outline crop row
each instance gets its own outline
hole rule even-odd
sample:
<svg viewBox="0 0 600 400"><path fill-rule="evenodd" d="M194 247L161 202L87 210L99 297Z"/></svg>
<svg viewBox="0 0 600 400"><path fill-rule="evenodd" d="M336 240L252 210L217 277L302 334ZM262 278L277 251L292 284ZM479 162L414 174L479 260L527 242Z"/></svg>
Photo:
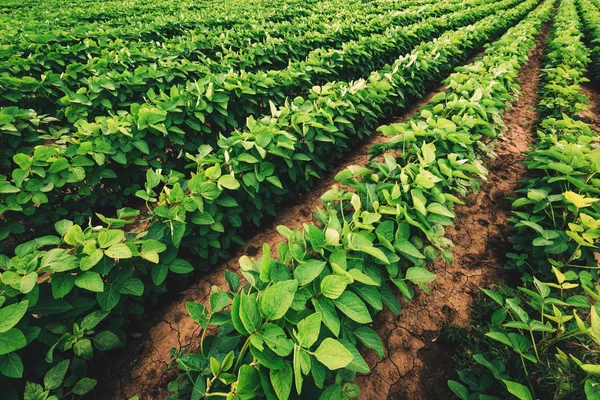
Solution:
<svg viewBox="0 0 600 400"><path fill-rule="evenodd" d="M444 34L439 40L420 45L410 54L400 58L396 63L370 76L369 80L346 83L339 82L312 89L307 99L299 98L273 111L273 117L255 121L250 120L246 130L221 139L213 152L208 145L195 144L181 161L186 164L196 164L193 169L201 178L194 179L210 183L222 174L202 173L226 166L236 177L233 184L238 200L245 199L242 205L234 208L235 215L248 203L247 221L260 222L264 213L273 214L271 197L284 198L283 187L306 188L326 166L329 160L342 154L349 146L372 131L379 117L390 115L405 103L398 102L398 97L406 101L423 93L426 86L445 74L453 64L465 59L464 49L475 49L501 28L499 23L491 25L490 30L483 30L482 25L494 20L496 16L490 16L472 26ZM153 191L158 182L149 184L145 194L138 192L147 176L148 163L144 158L132 159L140 145L121 132L96 129L96 138L90 135L82 136L85 141L76 142L65 148L59 145L37 147L31 155L18 154L13 157L19 167L12 171L12 185L7 182L2 187L6 221L15 221L5 211L12 211L15 216L36 214L43 217L45 207L34 207L37 203L53 208L56 217L60 217L61 210L56 208L80 199L93 204L97 198L120 200L137 192L144 200L155 202ZM154 138L147 141L148 152L157 155L160 162L150 160L150 167L160 168L166 176L174 175L184 188L188 186L182 175L171 171L164 148L166 143ZM121 170L107 159L111 152L113 160L120 151L127 169ZM119 140L120 135L126 140L116 152L106 146L108 139ZM528 1L515 9L522 14L535 4ZM228 229L230 236L224 242L227 248L237 229ZM206 240L202 240L199 248L204 255L209 247ZM220 213L215 207L213 214L223 214L220 219L232 210L227 208ZM508 12L511 22L521 14ZM68 213L81 210L71 206ZM101 186L101 193L90 190ZM231 222L237 224L238 218L234 215ZM94 161L85 157L86 153L92 156ZM176 152L185 151L182 145ZM210 237L220 233L210 232ZM121 186L109 186L112 182ZM146 123L151 123L149 115Z"/></svg>
<svg viewBox="0 0 600 400"><path fill-rule="evenodd" d="M170 45L164 43L159 46L152 44L115 42L113 48L100 48L89 60L90 48L85 45L84 54L77 55L86 59L68 61L61 52L51 55L44 51L26 59L17 55L17 61L8 58L4 65L12 70L20 65L31 69L38 59L44 63L58 55L62 63L67 62L53 73L47 73L39 78L30 75L19 78L11 74L0 78L0 84L3 88L4 105L16 104L23 108L32 108L41 113L57 113L57 101L62 97L57 116L66 116L72 122L80 117L91 117L98 114L129 107L130 103L141 102L149 89L167 91L171 86L189 81L204 80L206 76L218 76L233 71L244 70L257 72L265 67L284 68L289 61L294 61L293 72L303 58L308 56L308 60L320 59L323 51L334 50L349 41L358 39L362 35L371 31L381 32L367 19L352 18L343 24L328 25L327 31L305 32L314 26L314 19L310 18L303 23L293 25L294 30L279 37L267 37L264 41L250 45L244 34L240 38L242 42L247 42L247 47L240 49L241 42L235 45L227 38L217 34L212 37L203 34L191 36L188 40ZM428 15L440 15L463 8L462 2L454 1L443 5L432 5L427 8L392 14L384 19L379 18L382 27L395 26L397 30L403 25L413 23ZM387 33L371 36L366 42L372 46L387 42L389 28ZM251 26L247 29L254 34L260 35L261 29ZM279 72L267 73L266 80L276 78ZM68 52L77 51L77 46L66 46ZM355 26L368 27L359 29Z"/></svg>
<svg viewBox="0 0 600 400"><path fill-rule="evenodd" d="M104 34L95 41L87 35L89 28L85 27L86 38L82 38L60 31L61 37L55 37L50 33L29 37L20 32L13 43L3 51L3 60L0 64L0 74L12 77L33 79L49 71L59 74L88 63L99 57L111 63L107 65L118 72L126 68L132 69L149 62L158 63L162 57L184 56L191 61L199 61L217 67L221 59L227 62L226 68L236 68L235 57L241 57L238 53L243 50L252 53L240 61L239 69L269 66L267 56L272 53L274 67L284 66L294 56L305 56L309 51L322 45L338 46L345 41L356 39L362 35L382 32L389 26L405 20L403 13L388 12L382 15L376 7L372 10L340 9L336 1L331 3L338 6L335 12L324 10L324 14L316 13L289 21L267 24L263 21L250 20L233 28L196 24L193 30L182 31L180 35L166 40L155 37L147 38L140 42L140 28L135 24L120 28L111 35ZM408 7L409 15L416 20L419 15L413 16L417 10L427 16L429 9L444 8L433 5ZM136 37L130 38L122 30L130 31ZM416 2L408 2L397 7L409 6ZM215 10L206 10L211 16ZM174 30L173 25L169 25L169 29ZM150 22L151 27L157 23ZM203 17L198 15L195 20Z"/></svg>
<svg viewBox="0 0 600 400"><path fill-rule="evenodd" d="M256 212L242 216L242 210L271 209L293 187L288 183L290 175L297 173L296 186L308 186L314 178L303 164L303 153L313 157L307 166L320 164L340 153L341 148L356 142L374 127L379 116L388 114L402 105L398 100L417 97L449 69L528 13L538 2L531 0L458 31L445 34L438 40L424 44L383 71L372 75L369 81L358 81L349 86L330 84L321 88L319 95L305 102L305 114L312 108L314 115L346 127L342 134L322 129L321 125L307 126L306 132L283 131L284 109L274 121L257 121L243 138L251 146L245 155L232 153L235 147L223 148L212 154L207 147L196 161L196 172L188 182L179 172L166 177L158 171L148 170L147 190L158 189L162 194L156 198L165 204L152 207L153 220L146 231L139 223L138 210L121 209L115 218L99 216L105 226L82 227L64 219L54 224L58 235L50 234L16 246L14 257L0 256L3 287L7 300L0 310L15 316L1 328L7 330L0 334L8 345L2 349L13 360L30 354L38 372L28 371L28 377L34 380L40 379L39 373L51 365L50 377L58 377L44 388L29 383L31 390L46 390L64 394L63 386L72 387L94 353L122 346L126 338L120 328L125 316L144 312L141 300L165 291L164 281L169 273L181 274L191 272L195 267L177 256L177 248L187 231L185 221L200 228L185 237L189 251L208 255L208 246L219 247L232 239L230 231L237 231L242 218L255 219L261 216ZM380 264L389 257L363 233L355 232L351 244L362 258L372 253ZM506 37L514 49L518 37L539 24L539 19L551 9L547 2L526 24ZM36 346L47 349L45 361L28 351ZM338 86L353 97L339 99L334 97ZM343 111L355 122L349 124L334 114ZM397 246L411 253L412 248L407 239ZM415 269L414 283L423 278L424 269ZM356 214L367 224L370 218L362 210ZM66 370L74 365L73 375L63 382ZM444 206L431 205L430 209L444 214ZM124 228L136 218L138 222L133 230ZM291 254L309 254L294 246ZM356 279L371 282L365 277L355 271ZM389 235L385 226L379 229L384 238ZM327 135L335 142L323 141L320 135ZM352 104L366 98L371 95L370 101ZM287 167L286 161L293 161L292 168ZM406 232L407 224L398 232Z"/></svg>
<svg viewBox="0 0 600 400"><path fill-rule="evenodd" d="M539 111L542 116L537 132L537 140L532 151L526 153L527 177L519 183L518 195L512 205L514 217L510 220L514 234L511 238L514 252L507 254L511 260L508 267L516 269L522 274L523 286L511 292L505 288L501 291L483 290L491 300L493 312L490 323L480 321L486 339L479 338L478 354L473 357L478 367L458 373L465 385L451 381L450 386L460 399L466 400L489 394L508 396L513 395L520 399L547 398L597 398L598 381L596 377L600 361L597 354L600 343L600 319L597 308L600 298L598 286L598 264L594 257L600 221L600 180L594 177L600 170L600 153L597 134L578 117L588 100L581 92L580 84L585 81L589 51L584 45L574 0L563 0L557 12L546 50L541 80ZM589 11L585 0L577 0L584 15Z"/></svg>
<svg viewBox="0 0 600 400"><path fill-rule="evenodd" d="M227 139L212 135L185 134L176 124L184 125L184 116L179 110L185 106L184 97L189 95L198 96L195 101L197 108L211 109L213 116L223 116L231 106L214 110L211 103L201 103L201 97L213 100L218 105L227 96L223 93L230 83L221 81L221 89L209 82L191 85L194 92L180 93L175 86L171 91L172 98L156 97L156 102L163 101L162 107L169 105L171 113L157 107L131 107L135 114L124 114L104 119L92 124L79 124L80 133L76 137L59 131L53 144L37 147L29 153L17 152L12 157L18 168L12 168L12 177L0 185L2 196L0 213L23 211L27 215L44 213L44 204L55 209L57 205L82 199L93 205L97 200L114 201L116 192L121 199L136 192L145 178L145 171L149 166L167 171L190 162L188 157L174 158L185 151L194 154L201 145L220 146L219 158L245 151L246 142L254 141L254 137L268 137L278 132L287 132L295 137L320 143L319 148L324 149L336 142L338 149L348 135L358 137L368 134L379 114L389 115L397 107L395 97L406 98L425 90L416 80L424 81L429 70L436 76L448 68L439 60L422 66L412 60L425 52L433 59L437 47L448 48L457 35L450 32L442 36L443 40L419 46L412 54L370 76L368 81L338 82L311 89L305 99L299 97L277 108L271 100L273 115L257 121L250 119L245 131L232 133ZM503 7L516 4L516 0L506 0L497 4L481 6L456 14L455 18L429 21L413 28L424 34L426 29L434 36L438 29L444 29L453 25L479 19ZM32 128L29 133L13 139L17 149L31 137L33 141L52 137L37 134ZM316 165L303 172L307 177L318 173L323 163L317 159ZM285 142L278 143L270 138L257 150L262 153L265 146L285 146ZM308 154L296 157L297 162L311 161L314 156L307 147ZM259 177L253 181L247 181L249 186L257 188L264 178ZM387 83L392 76L398 76L399 89ZM245 161L240 166L242 171L254 168ZM415 45L418 39L408 36L408 46ZM471 30L462 28L458 37L465 37ZM241 100L251 101L252 95L240 98L240 107L245 104ZM95 187L102 187L101 198L97 198ZM195 111L195 118L204 118L200 111ZM204 119L204 126L215 125L214 121L209 123ZM268 94L272 90L268 87L262 90ZM4 109L5 113L18 110ZM157 158L148 159L149 153ZM319 129L324 129L323 133L317 134ZM127 170L126 176L120 173Z"/></svg>
<svg viewBox="0 0 600 400"><path fill-rule="evenodd" d="M600 75L600 2L585 0L581 0L577 4L584 22L584 29L591 51L592 71L596 80Z"/></svg>
<svg viewBox="0 0 600 400"><path fill-rule="evenodd" d="M498 136L503 112L519 88L516 77L552 8L553 1L547 1L524 21L509 31L472 64L459 68L446 82L449 86L407 122L382 127L381 131L391 138L389 144L378 149L384 153L384 161L349 167L335 177L346 189L335 186L322 196L324 205L316 214L319 223L306 225L301 232L281 226L277 229L286 240L277 249L278 259L271 256L272 251L265 245L262 257L254 261L245 256L240 259L241 275L249 284L241 288L239 276L226 271L227 290L214 289L207 304L187 303L187 310L204 331L211 328L216 335L201 335L198 355L174 351L173 363L179 367L180 375L169 386L173 399L204 398L218 393L246 398L288 399L292 392L311 398L352 398L360 396L360 388L352 383L357 373L369 373L369 368L355 346L362 344L383 358L384 348L376 332L367 326L384 305L397 314L402 310L391 288L395 288L409 301L417 288L430 292L426 285L436 277L424 267L441 255L448 262L452 261L451 244L444 234L445 227L454 224L453 204L461 202L454 194L466 194L472 183L487 175L478 150L481 138ZM391 149L401 149L399 157L392 156Z"/></svg>

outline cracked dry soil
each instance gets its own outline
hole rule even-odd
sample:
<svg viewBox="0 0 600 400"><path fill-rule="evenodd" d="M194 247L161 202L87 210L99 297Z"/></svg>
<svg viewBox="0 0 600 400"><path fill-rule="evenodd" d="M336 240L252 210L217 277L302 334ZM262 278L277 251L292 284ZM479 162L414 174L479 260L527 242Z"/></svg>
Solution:
<svg viewBox="0 0 600 400"><path fill-rule="evenodd" d="M470 196L466 205L457 207L456 228L447 230L447 235L454 243L455 264L435 263L431 270L438 276L432 286L433 294L429 296L422 294L409 302L403 302L402 315L396 316L388 311L380 312L373 324L384 342L385 356L382 361L370 350L360 349L372 370L370 374L358 377L357 382L362 388L360 399L408 399L451 398L446 383L453 369L450 351L436 342L444 324L451 322L465 326L469 324L470 307L480 288L499 281L502 273L508 228L506 221L510 212L510 203L504 199L514 193L517 181L524 175L521 152L526 151L537 116L535 110L541 55L546 31L537 40L528 62L519 75L522 85L522 94L512 110L507 112L504 119L508 128L504 140L496 148L497 159L489 164L490 176L477 195ZM231 258L200 278L163 309L156 310L157 317L152 324L142 324L134 330L127 349L121 354L115 371L109 372L101 383L104 391L97 397L105 399L126 399L137 395L141 400L165 398L168 394L165 388L173 374L166 370L171 348L184 346L194 352L198 348L199 328L188 316L184 303L191 301L207 304L211 286L226 287L223 271L227 269L235 271L239 268L237 261L241 255L260 256L263 242L275 249L282 240L275 228L281 224L299 229L305 223L312 221L312 214L321 204L320 196L334 184L334 174L350 165L365 165L369 159L368 147L386 139L379 134L375 134L349 153L333 172L325 176L311 192L301 197L298 203L280 212L269 225L247 241ZM430 100L442 87L430 92L400 115L398 121L411 115Z"/></svg>

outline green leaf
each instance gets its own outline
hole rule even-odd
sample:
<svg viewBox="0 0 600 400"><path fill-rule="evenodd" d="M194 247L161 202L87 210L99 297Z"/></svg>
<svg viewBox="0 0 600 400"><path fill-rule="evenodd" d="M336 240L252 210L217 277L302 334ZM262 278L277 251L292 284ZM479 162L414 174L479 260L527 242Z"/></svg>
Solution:
<svg viewBox="0 0 600 400"><path fill-rule="evenodd" d="M449 380L448 383L449 388L451 389L454 394L462 400L468 400L468 396L469 394L467 388L463 385L453 380Z"/></svg>
<svg viewBox="0 0 600 400"><path fill-rule="evenodd" d="M296 337L300 346L308 349L315 343L318 338L320 332L321 320L321 314L317 312L308 316L298 323L298 332Z"/></svg>
<svg viewBox="0 0 600 400"><path fill-rule="evenodd" d="M422 283L431 282L435 280L435 275L426 269L418 267L410 267L406 272L405 278L415 284Z"/></svg>
<svg viewBox="0 0 600 400"><path fill-rule="evenodd" d="M142 244L141 249L139 253L140 256L145 259L156 264L159 262L159 253L163 252L168 248L165 244L157 240L151 239L145 240Z"/></svg>
<svg viewBox="0 0 600 400"><path fill-rule="evenodd" d="M371 323L372 319L366 306L362 300L355 294L351 292L344 292L339 298L334 301L335 306L339 309L346 315L353 320L357 322L362 324Z"/></svg>
<svg viewBox="0 0 600 400"><path fill-rule="evenodd" d="M169 271L169 267L167 265L163 264L158 264L160 265L152 266L151 269L151 275L152 281L156 286L160 286L165 280L167 276Z"/></svg>
<svg viewBox="0 0 600 400"><path fill-rule="evenodd" d="M373 349L379 357L380 359L383 358L383 345L379 337L376 332L372 329L368 327L362 327L353 331L353 333L362 344L369 348Z"/></svg>
<svg viewBox="0 0 600 400"><path fill-rule="evenodd" d="M83 273L83 274L75 280L75 285L80 288L93 292L99 293L104 291L104 283L101 278L99 274L95 272L88 271Z"/></svg>
<svg viewBox="0 0 600 400"><path fill-rule="evenodd" d="M97 383L98 382L94 379L89 378L85 377L87 378L83 378L76 383L72 390L73 393L79 395L84 395L88 393L92 390L93 390Z"/></svg>
<svg viewBox="0 0 600 400"><path fill-rule="evenodd" d="M247 332L251 333L258 330L262 322L261 316L259 311L259 307L257 301L252 297L243 293L240 296L240 301L239 316L243 325Z"/></svg>
<svg viewBox="0 0 600 400"><path fill-rule="evenodd" d="M244 326L241 317L241 298L242 294L235 294L232 304L231 313L232 323L237 332L245 336L249 336L249 333Z"/></svg>
<svg viewBox="0 0 600 400"><path fill-rule="evenodd" d="M321 281L320 288L323 295L324 296L331 299L336 299L343 293L347 286L350 281L346 276L336 275L328 275Z"/></svg>
<svg viewBox="0 0 600 400"><path fill-rule="evenodd" d="M508 391L520 400L533 400L533 397L527 387L519 383L503 379L502 381L506 386Z"/></svg>
<svg viewBox="0 0 600 400"><path fill-rule="evenodd" d="M233 176L229 175L223 175L218 179L218 183L219 185L231 190L239 189L240 185L240 184Z"/></svg>
<svg viewBox="0 0 600 400"><path fill-rule="evenodd" d="M330 370L334 370L346 367L352 360L353 356L341 343L334 339L330 338L326 338L320 345L314 353L314 356Z"/></svg>
<svg viewBox="0 0 600 400"><path fill-rule="evenodd" d="M320 313L322 321L327 328L337 337L339 334L341 327L340 321L332 301L326 298L321 298L317 299L313 298L311 300L316 312Z"/></svg>
<svg viewBox="0 0 600 400"><path fill-rule="evenodd" d="M255 367L248 365L241 365L238 375L237 392L237 397L241 400L250 400L258 398L262 393L260 377L259 372Z"/></svg>
<svg viewBox="0 0 600 400"><path fill-rule="evenodd" d="M394 244L394 248L398 251L408 256L418 259L424 259L425 257L412 243L407 240L397 240Z"/></svg>
<svg viewBox="0 0 600 400"><path fill-rule="evenodd" d="M7 354L22 348L26 346L27 342L25 336L19 329L13 328L5 332L0 333L0 355Z"/></svg>
<svg viewBox="0 0 600 400"><path fill-rule="evenodd" d="M299 265L294 271L294 278L297 279L299 286L304 286L308 284L318 277L322 272L325 267L326 263L321 261L311 260L306 262Z"/></svg>
<svg viewBox="0 0 600 400"><path fill-rule="evenodd" d="M120 242L124 239L124 232L120 230L109 229L100 233L98 236L98 245L102 248L107 248Z"/></svg>
<svg viewBox="0 0 600 400"><path fill-rule="evenodd" d="M174 273L179 274L184 274L192 272L194 269L192 265L187 261L182 259L176 259L170 264L169 265L169 270Z"/></svg>
<svg viewBox="0 0 600 400"><path fill-rule="evenodd" d="M67 371L71 361L67 359L60 362L52 368L45 374L44 379L44 386L46 390L51 390L59 388L62 384Z"/></svg>
<svg viewBox="0 0 600 400"><path fill-rule="evenodd" d="M211 294L209 301L212 313L216 313L229 305L230 299L227 292L223 291L218 291Z"/></svg>
<svg viewBox="0 0 600 400"><path fill-rule="evenodd" d="M104 251L107 256L114 259L125 259L132 258L132 253L130 248L126 244L122 243L117 244L113 245Z"/></svg>
<svg viewBox="0 0 600 400"><path fill-rule="evenodd" d="M286 313L293 302L294 296L298 287L298 281L294 280L289 280L276 283L266 289L260 298L260 310L267 320L274 320L281 319Z"/></svg>
<svg viewBox="0 0 600 400"><path fill-rule="evenodd" d="M85 241L82 229L79 225L73 225L67 232L64 238L65 243L66 243L72 246L80 246L78 245L84 244Z"/></svg>
<svg viewBox="0 0 600 400"><path fill-rule="evenodd" d="M278 400L286 400L289 398L291 391L293 379L293 373L291 365L285 361L284 367L278 370L270 370L270 381L277 396Z"/></svg>
<svg viewBox="0 0 600 400"><path fill-rule="evenodd" d="M20 302L0 309L0 333L6 332L15 326L23 317L28 310L29 302L28 300L24 300Z"/></svg>
<svg viewBox="0 0 600 400"><path fill-rule="evenodd" d="M209 315L207 308L203 304L194 302L186 302L186 309L192 319L200 325L204 329L208 327L208 313Z"/></svg>
<svg viewBox="0 0 600 400"><path fill-rule="evenodd" d="M121 294L130 295L140 297L144 294L144 285L140 279L134 278L129 278L121 284L119 290Z"/></svg>
<svg viewBox="0 0 600 400"><path fill-rule="evenodd" d="M267 345L270 348L278 355L282 357L288 356L292 351L294 347L294 344L292 340L288 338L284 330L280 327L276 325L269 323L265 323L258 334L261 338Z"/></svg>
<svg viewBox="0 0 600 400"><path fill-rule="evenodd" d="M123 345L117 335L110 331L106 330L96 334L93 340L95 348L101 351L105 351L115 349L121 347Z"/></svg>
<svg viewBox="0 0 600 400"><path fill-rule="evenodd" d="M91 330L95 328L98 324L106 318L110 314L106 311L94 311L85 317L81 323L81 328L87 330Z"/></svg>
<svg viewBox="0 0 600 400"><path fill-rule="evenodd" d="M75 284L76 277L69 275L56 273L52 275L51 280L52 294L55 299L61 298L67 295L73 288Z"/></svg>
<svg viewBox="0 0 600 400"><path fill-rule="evenodd" d="M597 382L592 379L588 379L585 383L584 388L587 400L600 400L600 383Z"/></svg>
<svg viewBox="0 0 600 400"><path fill-rule="evenodd" d="M0 372L4 375L8 377L17 379L22 377L24 369L22 361L20 357L15 353L11 353L0 356Z"/></svg>

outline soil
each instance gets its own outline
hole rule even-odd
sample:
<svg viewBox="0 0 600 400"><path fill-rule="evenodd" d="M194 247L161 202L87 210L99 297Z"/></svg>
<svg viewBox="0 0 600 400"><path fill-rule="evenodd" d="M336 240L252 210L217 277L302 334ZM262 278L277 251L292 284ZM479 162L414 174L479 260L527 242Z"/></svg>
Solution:
<svg viewBox="0 0 600 400"><path fill-rule="evenodd" d="M580 113L583 121L591 125L592 129L600 135L600 84L592 78L591 74L587 77L591 81L582 85L581 93L585 94L588 98L590 103L587 106L587 110Z"/></svg>
<svg viewBox="0 0 600 400"><path fill-rule="evenodd" d="M469 324L470 306L479 289L499 281L502 274L508 227L506 221L510 211L510 204L503 199L513 194L517 182L524 173L521 152L526 151L537 116L534 110L543 41L541 36L520 76L523 92L513 110L506 113L504 119L508 128L504 140L496 147L497 159L488 163L490 171L489 183L483 185L479 193L466 200L467 204L457 208L456 229L448 229L447 235L454 243L454 265L438 262L431 268L438 277L432 287L434 294L430 296L421 295L403 305L403 314L398 317L388 312L380 312L373 325L384 341L385 358L381 361L370 351L362 351L373 371L368 375L359 377L357 382L362 388L361 399L377 399L388 398L403 399L450 398L446 383L453 368L452 349L445 348L436 341L444 324L451 322L465 326ZM280 212L272 222L247 241L230 260L222 263L176 297L165 308L154 310L155 319L133 330L127 351L120 355L116 370L109 373L99 385L104 389L98 398L125 399L138 395L141 400L165 398L168 394L164 388L173 375L166 369L171 348L186 347L192 351L197 349L199 328L188 316L185 305L188 300L207 304L212 285L225 288L224 270L237 271L239 257L245 254L255 258L261 254L263 242L274 248L284 239L274 229L279 225L300 229L303 224L312 222L312 215L321 204L320 196L335 183L334 174L350 165L365 165L369 159L369 147L386 139L379 134L375 134L345 157L343 163L322 179L314 189L300 198L298 203ZM397 117L399 121L413 114L443 88L438 87Z"/></svg>

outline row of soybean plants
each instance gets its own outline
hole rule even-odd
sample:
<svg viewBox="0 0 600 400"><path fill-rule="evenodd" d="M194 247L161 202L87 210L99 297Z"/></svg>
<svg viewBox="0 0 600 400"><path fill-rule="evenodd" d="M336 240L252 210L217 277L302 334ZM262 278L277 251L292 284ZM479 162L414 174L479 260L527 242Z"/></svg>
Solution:
<svg viewBox="0 0 600 400"><path fill-rule="evenodd" d="M460 399L497 398L542 399L598 399L600 395L600 327L597 249L596 244L600 235L600 178L600 152L598 134L577 117L589 100L580 91L589 59L589 52L583 42L581 27L574 0L562 0L557 12L544 56L538 109L542 116L537 129L536 141L524 161L528 173L520 183L512 206L514 215L511 219L513 252L507 254L510 260L508 266L522 276L522 287L501 286L496 290L483 289L488 298L480 307L473 334L467 337L460 352L472 355L472 360L462 357L459 373L462 384L451 380L450 387Z"/></svg>
<svg viewBox="0 0 600 400"><path fill-rule="evenodd" d="M34 76L51 71L58 74L65 71L65 67L73 63L87 63L89 56L97 57L115 54L125 45L129 45L128 51L139 57L121 55L121 63L134 64L143 61L144 49L151 48L162 56L183 55L194 61L207 57L216 58L222 53L234 53L243 49L262 48L261 43L268 39L280 39L287 38L300 48L286 49L294 54L307 53L310 45L314 48L320 43L339 46L339 38L355 39L362 34L381 32L400 17L395 13L399 10L421 8L426 15L431 5L419 6L419 0L400 2L393 9L383 9L372 3L355 3L347 7L341 7L337 1L325 2L322 8L308 11L293 19L275 22L263 21L263 12L255 12L256 16L243 18L247 8L235 2L232 10L204 9L191 14L190 29L182 27L170 19L181 20L182 16L178 15L165 18L160 9L147 11L138 17L139 21L131 21L132 17L128 17L127 24L107 29L104 24L99 24L98 38L89 31L93 30L92 24L85 24L70 31L58 28L46 27L40 30L34 17L25 18L33 24L23 32L3 32L2 36L10 45L4 50L5 60L0 66L1 73L10 72L14 77ZM278 56L273 62L283 64L284 48L279 43ZM155 36L145 37L144 29L151 29ZM169 30L160 37L161 27L166 24ZM43 58L44 53L54 55L51 59ZM24 55L33 55L25 60L19 58ZM232 19L240 21L232 26ZM114 68L123 68L117 62ZM141 24L147 24L148 28L141 28ZM267 2L256 2L264 6ZM288 7L297 11L299 7ZM148 58L156 62L156 58Z"/></svg>
<svg viewBox="0 0 600 400"><path fill-rule="evenodd" d="M590 53L592 74L596 80L600 75L600 1L582 0L577 2L584 24L584 33L585 31L587 41L591 51Z"/></svg>
<svg viewBox="0 0 600 400"><path fill-rule="evenodd" d="M327 136L341 136L338 140L356 136L354 130L360 129L359 138L367 133L381 113L391 115L397 103L389 92L393 87L386 83L390 74L403 76L409 83L414 81L409 74L396 70L404 64L411 70L422 68L410 60L425 51L432 54L439 42L443 44L455 36L452 30L442 36L442 40L417 47L412 54L370 76L368 81L340 82L309 89L305 97L277 102L267 98L274 84L261 89L266 94L262 104L272 109L272 115L258 120L249 119L244 131L231 133L227 138L214 134L186 133L176 125L191 125L200 130L215 125L227 116L237 124L228 111L243 113L239 108L250 106L260 109L254 102L257 95L253 88L247 90L231 87L234 81L221 81L221 87L217 87L218 80L190 85L190 91L181 92L175 86L171 90L171 97L155 95L154 104L131 107L132 112L99 119L94 123L79 123L76 136L60 130L43 135L33 126L28 131L26 123L20 124L20 117L33 119L36 124L41 122L34 113L3 109L7 126L20 133L4 148L5 164L2 169L6 179L0 183L0 213L5 216L0 237L23 230L16 223L24 213L31 222L56 222L49 218L70 214L79 223L90 216L89 206L129 204L127 200L143 187L148 167L159 168L167 175L173 170L181 170L193 160L200 146L220 147L219 156L245 150L246 145L241 142L260 137L259 153L263 159L266 154L263 148L269 145L279 147L286 145L266 138L258 129L290 131L297 135L309 135L310 140L333 142ZM444 19L427 20L412 27L426 39L449 29L486 17L486 22L494 18L489 15L506 7L519 4L519 0L505 0L493 5L484 5L456 13ZM258 188L258 183L271 175L268 168L256 179L245 177L247 185ZM421 39L411 34L403 43L404 48L413 49ZM316 175L324 163L317 157L316 164L306 175ZM193 115L197 122L182 112L187 104L196 108ZM242 94L234 109L229 105L229 95ZM298 156L296 161L312 161L315 155ZM419 84L407 92L413 94L422 92L423 86ZM354 108L339 109L346 102ZM524 10L533 4L528 2L518 10ZM460 29L463 38L470 29ZM242 168L253 167L245 160ZM258 116L260 111L245 113ZM426 75L418 73L419 79L425 79ZM291 75L286 82L295 82ZM232 146L241 150L227 150ZM50 208L55 214L44 212ZM330 118L328 110L333 107Z"/></svg>
<svg viewBox="0 0 600 400"><path fill-rule="evenodd" d="M244 219L259 220L265 211L270 211L295 187L309 187L326 162L375 128L379 115L388 115L411 99L422 95L426 88L485 44L524 17L537 5L537 1L529 0L511 9L483 19L478 23L443 35L440 39L420 45L411 53L364 81L325 85L306 100L301 99L277 111L276 117L252 122L250 130L233 137L217 150L202 146L199 154L189 155L192 173L188 176L174 171L166 175L152 168L146 173L146 190L139 193L148 203L150 220L146 224L139 216L139 211L130 208L120 209L115 217L97 216L99 222L85 225L62 219L54 224L56 232L22 243L0 257L3 304L0 313L9 315L0 335L2 358L18 368L2 368L4 376L40 381L44 375L47 381L44 388L35 383L27 383L26 390L63 394L70 390L80 394L96 382L85 376L88 363L96 353L122 346L126 339L121 327L127 316L144 313L142 299L152 299L166 290L165 280L169 274L184 274L226 255L232 241L239 241L238 233ZM177 255L179 246L184 247L183 256L190 253L199 255L200 262L194 266ZM368 252L372 249L357 235L353 243ZM32 159L22 158L26 170L36 169ZM33 368L23 372L22 360ZM14 382L21 389L24 380Z"/></svg>
<svg viewBox="0 0 600 400"><path fill-rule="evenodd" d="M553 1L546 1L519 24L494 43L472 64L460 68L444 82L449 86L406 122L379 128L390 140L372 155L383 155L383 161L346 168L335 177L343 187L335 186L322 196L323 206L315 214L317 221L298 231L280 225L277 229L285 239L276 250L263 246L263 257L256 260L243 256L240 260L240 276L227 270L225 276L228 286L225 290L214 288L207 305L187 302L188 313L203 329L197 354L175 351L172 365L179 369L179 376L168 385L173 394L170 399L196 399L215 396L245 399L261 397L281 400L297 394L307 398L344 399L359 397L360 389L353 381L357 373L369 373L369 368L356 347L361 344L383 357L384 350L378 334L368 326L384 305L397 314L402 310L392 288L396 288L406 300L412 299L417 288L429 292L426 284L436 277L425 267L440 256L452 262L451 243L445 235L445 227L454 225L454 204L461 203L458 195L467 195L487 173L479 151L485 139L499 136L503 112L518 91L517 75L553 7Z"/></svg>
<svg viewBox="0 0 600 400"><path fill-rule="evenodd" d="M176 84L200 82L200 86L205 86L207 81L216 82L217 88L226 80L234 84L239 78L261 88L273 80L278 82L303 67L313 68L328 67L326 63L330 58L338 65L343 57L346 63L350 62L346 54L329 54L350 40L358 40L363 34L377 33L361 46L379 47L388 41L384 31L390 27L414 23L429 15L439 16L463 8L460 2L454 1L449 4L411 7L401 13L386 13L385 19L369 14L346 18L346 14L355 15L355 10L344 10L333 13L340 19L349 21L340 24L325 24L325 31L314 30L316 15L291 24L292 29L279 37L265 36L264 29L256 22L240 32L228 29L227 38L218 33L210 36L203 33L186 36L185 40L159 43L125 43L119 40L107 44L97 43L98 51L93 51L83 43L80 47L79 59L70 60L60 51L39 51L32 57L23 57L20 53L4 62L7 71L27 67L26 77L0 71L0 84L4 88L2 105L14 105L74 122L81 118L92 120L95 116L130 108L132 103L144 102L149 88L156 92L167 91ZM289 62L295 63L284 71L260 72L268 68L286 68ZM51 72L44 72L57 58L61 64ZM78 46L67 45L65 50L78 52ZM310 79L310 75L296 77L306 83ZM240 75L239 70L251 72L250 76ZM43 70L34 74L28 71L33 68ZM382 59L382 65L396 56ZM301 64L306 57L309 65ZM390 51L388 47L378 52ZM258 104L263 99L254 99ZM249 35L255 35L251 41Z"/></svg>

